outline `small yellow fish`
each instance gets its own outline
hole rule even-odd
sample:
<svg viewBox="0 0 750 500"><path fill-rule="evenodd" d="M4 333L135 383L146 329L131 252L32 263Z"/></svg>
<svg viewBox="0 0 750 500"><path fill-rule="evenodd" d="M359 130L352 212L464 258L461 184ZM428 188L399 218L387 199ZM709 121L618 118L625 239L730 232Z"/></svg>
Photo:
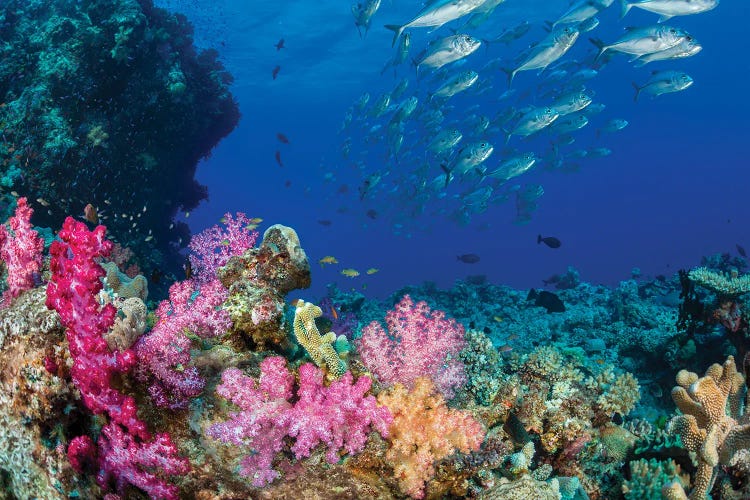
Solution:
<svg viewBox="0 0 750 500"><path fill-rule="evenodd" d="M380 270L376 268L371 268L366 271L366 274L371 275L376 273Z"/></svg>
<svg viewBox="0 0 750 500"><path fill-rule="evenodd" d="M221 245L225 246L229 246L230 245L230 241L227 239L225 239L221 241Z"/></svg>
<svg viewBox="0 0 750 500"><path fill-rule="evenodd" d="M245 226L246 230L251 230L249 231L255 230L258 226L258 224L249 224Z"/></svg>
<svg viewBox="0 0 750 500"><path fill-rule="evenodd" d="M263 222L263 219L258 217L253 218L249 219L249 223L257 225Z"/></svg>
<svg viewBox="0 0 750 500"><path fill-rule="evenodd" d="M36 201L41 204L41 205L45 207L49 207L49 203L45 200L42 198L37 198Z"/></svg>
<svg viewBox="0 0 750 500"><path fill-rule="evenodd" d="M319 264L323 265L324 264L338 264L338 260L333 256L326 256L319 260Z"/></svg>
<svg viewBox="0 0 750 500"><path fill-rule="evenodd" d="M219 219L219 223L226 224L227 220L224 216Z"/></svg>
<svg viewBox="0 0 750 500"><path fill-rule="evenodd" d="M497 322L503 322L503 318L499 316L494 316L493 319Z"/></svg>
<svg viewBox="0 0 750 500"><path fill-rule="evenodd" d="M345 276L353 278L359 276L360 274L359 272L354 269L346 268L348 269L345 269L341 270L341 274Z"/></svg>

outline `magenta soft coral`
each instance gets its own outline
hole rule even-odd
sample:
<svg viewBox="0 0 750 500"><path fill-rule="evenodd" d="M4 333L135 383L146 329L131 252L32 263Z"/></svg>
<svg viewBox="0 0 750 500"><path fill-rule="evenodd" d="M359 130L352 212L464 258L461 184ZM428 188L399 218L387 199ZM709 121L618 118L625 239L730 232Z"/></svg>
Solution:
<svg viewBox="0 0 750 500"><path fill-rule="evenodd" d="M27 203L27 199L23 197L17 200L17 205L14 216L9 219L10 232L5 225L0 224L0 260L5 264L7 271L7 282L8 288L0 300L0 306L6 305L23 291L33 288L35 284L35 279L39 277L42 263L43 241L36 231L32 229L30 222L33 210Z"/></svg>
<svg viewBox="0 0 750 500"><path fill-rule="evenodd" d="M432 311L424 301L416 303L406 294L386 315L387 332L378 322L373 322L363 328L361 338L356 341L356 346L365 366L375 374L380 382L386 385L392 385L398 382L412 388L417 378L423 376L431 378L440 392L448 399L453 397L455 388L465 383L466 379L464 367L457 357L458 353L466 344L464 337L465 333L463 326L452 319L447 319L444 312L438 310Z"/></svg>
<svg viewBox="0 0 750 500"><path fill-rule="evenodd" d="M283 449L285 435L296 439L291 449L297 459L307 457L319 443L329 446L325 457L331 463L338 461L341 447L351 454L359 453L364 447L369 432L374 429L386 437L392 418L387 408L377 405L374 396L365 396L372 384L368 376L360 377L355 383L350 371L327 387L323 383L323 373L310 363L301 366L299 371L300 383L297 393L298 401L290 404L294 377L287 369L285 358L274 356L265 359L261 364L261 375L259 383L232 367L224 372L221 385L217 387L217 392L240 407L242 411L231 414L231 420L211 426L206 433L210 437L240 446L248 446L254 451L242 460L240 472L244 475L252 476L254 486L263 486L279 476L271 466L275 455Z"/></svg>
<svg viewBox="0 0 750 500"><path fill-rule="evenodd" d="M111 243L105 239L105 226L97 226L92 232L82 223L67 217L59 234L60 241L54 241L50 248L50 263L51 277L47 287L46 306L57 311L65 328L73 364L71 375L87 407L96 414L107 412L112 420L123 425L132 433L144 439L149 437L145 424L138 419L134 400L111 387L111 379L114 373L128 371L136 362L135 354L130 350L112 353L102 335L112 326L116 312L111 303L101 307L96 297L103 285L100 279L106 274L97 261L111 250Z"/></svg>
<svg viewBox="0 0 750 500"><path fill-rule="evenodd" d="M117 372L127 372L137 360L132 351L112 352L102 336L113 323L115 310L111 303L102 307L96 297L102 288L101 278L106 274L97 261L109 253L112 244L105 237L106 228L98 225L92 232L82 223L68 216L59 234L60 241L54 241L50 248L50 262L51 278L47 287L46 306L57 311L65 328L73 364L71 375L87 407L96 414L107 413L110 421L104 427L98 441L98 481L105 488L112 478L121 492L127 483L141 488L155 498L177 499L177 488L161 479L158 475L183 474L190 468L187 459L177 456L177 450L167 434L158 434L152 439L145 423L138 418L134 399L119 392L111 386L112 375ZM80 472L87 464L96 460L93 442L88 436L80 436L73 439L68 449L68 456L73 467Z"/></svg>

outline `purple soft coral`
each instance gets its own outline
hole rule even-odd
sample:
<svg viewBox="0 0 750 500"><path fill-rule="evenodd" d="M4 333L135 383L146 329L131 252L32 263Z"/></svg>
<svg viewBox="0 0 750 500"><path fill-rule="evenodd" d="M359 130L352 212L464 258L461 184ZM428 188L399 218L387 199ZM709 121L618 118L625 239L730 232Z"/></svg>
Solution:
<svg viewBox="0 0 750 500"><path fill-rule="evenodd" d="M174 500L179 498L177 486L167 483L157 475L184 475L191 469L188 459L177 455L178 451L168 434L156 434L151 442L139 443L129 434L125 433L119 425L111 423L103 427L99 440L99 472L96 480L102 488L107 488L110 481L115 478L116 489L121 495L128 484L138 487L152 498Z"/></svg>
<svg viewBox="0 0 750 500"><path fill-rule="evenodd" d="M232 256L241 255L248 249L254 246L259 236L258 232L250 230L251 222L244 213L238 212L235 219L229 212L224 215L223 220L225 228L215 225L192 237L189 246L192 253L189 258L197 282L201 284L216 278L216 272L218 268L224 266Z"/></svg>
<svg viewBox="0 0 750 500"><path fill-rule="evenodd" d="M231 326L231 321L227 312L220 308L229 293L217 279L204 283L198 292L192 279L174 283L169 290L170 298L161 302L156 311L158 320L152 331L137 342L135 350L139 363L136 375L143 382L152 382L148 392L158 406L177 409L186 407L188 400L200 394L205 383L195 367L189 365L191 358L191 341L184 333L190 332L202 338L216 337L227 331Z"/></svg>
<svg viewBox="0 0 750 500"><path fill-rule="evenodd" d="M268 357L261 364L260 383L233 368L226 370L217 392L240 407L242 411L230 415L231 420L212 426L206 433L210 437L240 446L250 446L254 452L242 460L240 473L253 477L253 484L260 487L274 480L279 475L272 467L274 456L284 448L284 439L287 435L296 438L292 450L298 459L308 456L316 445L322 442L328 446L327 460L332 463L338 461L341 447L351 454L361 452L372 427L386 437L392 417L387 408L377 406L374 396L365 396L371 385L370 377L361 377L354 383L350 371L326 388L323 384L323 373L310 363L300 366L300 386L297 392L299 399L293 406L288 400L292 397L293 376L286 368L286 361L281 357Z"/></svg>

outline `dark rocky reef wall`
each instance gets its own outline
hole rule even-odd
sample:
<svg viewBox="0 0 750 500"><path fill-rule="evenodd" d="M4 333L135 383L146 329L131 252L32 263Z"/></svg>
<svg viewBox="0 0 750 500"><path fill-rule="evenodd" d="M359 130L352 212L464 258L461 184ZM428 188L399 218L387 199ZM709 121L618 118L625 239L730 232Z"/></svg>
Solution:
<svg viewBox="0 0 750 500"><path fill-rule="evenodd" d="M97 207L111 237L140 257L139 266L146 271L158 266L162 272L177 272L182 259L177 252L189 242L189 227L172 221L179 210L191 210L207 197L207 189L193 179L198 161L238 124L239 109L228 88L232 80L213 50L197 52L193 44L193 30L185 17L154 7L152 0L6 0L0 10L0 194L0 208L12 206L11 191L36 201L35 225L59 227L67 214L82 214L87 203Z"/></svg>

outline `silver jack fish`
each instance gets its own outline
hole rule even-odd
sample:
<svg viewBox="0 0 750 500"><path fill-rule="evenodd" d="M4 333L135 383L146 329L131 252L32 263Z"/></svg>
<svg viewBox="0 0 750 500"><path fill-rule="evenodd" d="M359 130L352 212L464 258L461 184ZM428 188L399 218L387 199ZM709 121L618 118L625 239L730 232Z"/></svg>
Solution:
<svg viewBox="0 0 750 500"><path fill-rule="evenodd" d="M364 34L366 35L370 27L372 18L379 8L382 0L368 0L365 2L361 2L351 6L352 13L355 19L355 26L357 27L360 37L364 36L360 28L364 28Z"/></svg>
<svg viewBox="0 0 750 500"><path fill-rule="evenodd" d="M429 27L438 28L444 24L457 19L465 15L470 13L485 3L486 0L435 0L430 2L411 20L403 25L385 25L387 29L394 31L393 46L405 29L416 27Z"/></svg>
<svg viewBox="0 0 750 500"><path fill-rule="evenodd" d="M684 30L663 25L655 25L644 27L632 27L626 28L627 32L625 35L610 45L605 45L600 41L595 39L591 39L592 43L598 46L600 50L595 59L596 62L606 51L610 50L633 55L637 57L671 48L680 43L690 35Z"/></svg>
<svg viewBox="0 0 750 500"><path fill-rule="evenodd" d="M469 35L461 34L457 34L442 39L435 42L429 46L425 55L417 64L418 69L423 66L431 67L437 69L445 65L463 58L471 54L477 50L481 44L480 40L476 39Z"/></svg>
<svg viewBox="0 0 750 500"><path fill-rule="evenodd" d="M665 21L673 17L703 13L712 10L719 4L719 0L640 0L632 1L622 0L621 17L623 17L634 7L660 15L659 22Z"/></svg>
<svg viewBox="0 0 750 500"><path fill-rule="evenodd" d="M543 70L549 65L561 57L573 46L579 35L579 31L573 27L564 27L566 28L553 30L546 38L533 48L524 61L516 69L502 69L508 74L509 86L510 86L517 72L538 69Z"/></svg>
<svg viewBox="0 0 750 500"><path fill-rule="evenodd" d="M690 57L696 54L702 50L702 46L692 36L688 36L683 41L671 48L661 51L644 55L638 58L634 61L634 65L638 67L642 66L651 62L658 61L676 59Z"/></svg>
<svg viewBox="0 0 750 500"><path fill-rule="evenodd" d="M654 97L664 94L681 91L691 86L694 82L692 78L687 74L681 71L668 70L670 71L657 71L653 72L651 77L644 85L640 86L635 83L632 84L635 89L635 93L634 100L637 100L641 92L645 92L650 94Z"/></svg>

